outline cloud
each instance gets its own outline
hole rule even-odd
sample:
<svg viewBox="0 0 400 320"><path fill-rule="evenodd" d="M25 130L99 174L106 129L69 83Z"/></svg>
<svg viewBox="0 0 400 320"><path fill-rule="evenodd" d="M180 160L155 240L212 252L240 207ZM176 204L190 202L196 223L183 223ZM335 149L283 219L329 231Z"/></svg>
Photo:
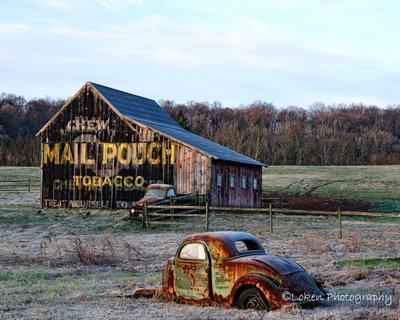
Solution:
<svg viewBox="0 0 400 320"><path fill-rule="evenodd" d="M314 96L310 103L329 93L332 98L342 95L348 99L353 91L360 97L363 88L384 94L398 85L400 64L398 58L399 45L395 40L400 29L396 13L383 14L383 6L369 0L323 2L314 0L250 1L190 1L95 0L82 2L77 0L40 0L33 2L25 0L23 7L13 4L3 11L4 18L0 26L1 60L9 72L15 71L15 77L26 77L27 73L57 79L57 73L71 79L81 78L97 82L120 81L134 87L152 91L149 97L170 98L169 94L183 98L205 100L208 93L216 100L241 100L236 105L268 96L271 101L283 105L291 99L293 105L307 96ZM387 89L377 89L381 82ZM392 3L391 8L399 7Z"/></svg>
<svg viewBox="0 0 400 320"><path fill-rule="evenodd" d="M130 5L143 5L143 4L142 0L96 0L97 3L101 6L108 9L114 9L117 7L119 8Z"/></svg>
<svg viewBox="0 0 400 320"><path fill-rule="evenodd" d="M63 10L71 11L74 10L74 9L79 2L75 1L55 0L40 0L39 2L39 6L50 9L54 9L62 11Z"/></svg>

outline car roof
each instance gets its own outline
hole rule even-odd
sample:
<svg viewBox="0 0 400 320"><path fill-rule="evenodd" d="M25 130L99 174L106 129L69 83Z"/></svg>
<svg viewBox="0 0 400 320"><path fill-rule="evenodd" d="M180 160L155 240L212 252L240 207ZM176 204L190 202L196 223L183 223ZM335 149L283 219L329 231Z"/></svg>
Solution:
<svg viewBox="0 0 400 320"><path fill-rule="evenodd" d="M198 241L202 241L206 243L210 248L213 252L212 253L218 258L226 259L227 258L243 255L252 252L252 253L256 252L265 254L265 250L259 241L256 237L249 233L244 232L228 231L222 231L220 232L210 232L197 234L186 238L183 242ZM251 241L255 243L259 246L260 250L253 250L245 252L239 252L235 244L238 241Z"/></svg>
<svg viewBox="0 0 400 320"><path fill-rule="evenodd" d="M160 189L164 189L168 190L170 189L174 189L174 186L173 185L165 184L152 184L147 187L147 188Z"/></svg>

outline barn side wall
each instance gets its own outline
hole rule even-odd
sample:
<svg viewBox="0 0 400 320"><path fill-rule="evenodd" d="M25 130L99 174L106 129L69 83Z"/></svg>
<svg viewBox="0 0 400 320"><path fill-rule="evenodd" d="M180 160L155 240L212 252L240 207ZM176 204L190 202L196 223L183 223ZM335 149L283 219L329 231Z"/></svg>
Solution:
<svg viewBox="0 0 400 320"><path fill-rule="evenodd" d="M211 206L228 207L256 208L261 207L262 191L262 166L247 166L243 164L239 164L218 160L214 160L212 166L211 193L210 197L211 202ZM234 185L231 185L231 176L234 181Z"/></svg>
<svg viewBox="0 0 400 320"><path fill-rule="evenodd" d="M41 133L42 143L42 207L80 207L103 208L130 208L132 202L141 198L147 185L154 183L174 183L174 170L175 166L174 143L157 134L133 124L128 125L102 98L97 92L89 86L82 90L46 129Z"/></svg>
<svg viewBox="0 0 400 320"><path fill-rule="evenodd" d="M211 160L209 157L181 144L175 143L174 151L176 164L176 178L175 183L177 188L177 192L181 194L194 194L197 192L204 194L208 193L210 189L211 175Z"/></svg>

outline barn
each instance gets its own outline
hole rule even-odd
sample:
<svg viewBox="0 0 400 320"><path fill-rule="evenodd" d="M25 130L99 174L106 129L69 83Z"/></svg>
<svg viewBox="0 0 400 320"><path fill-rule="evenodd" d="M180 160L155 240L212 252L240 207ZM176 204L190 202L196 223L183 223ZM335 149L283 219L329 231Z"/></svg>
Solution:
<svg viewBox="0 0 400 320"><path fill-rule="evenodd" d="M130 208L132 202L141 198L147 186L153 183L161 183L174 184L179 194L209 193L211 206L256 207L261 206L262 186L262 170L263 164L183 129L153 100L117 90L88 81L38 133L41 138L41 207L98 208Z"/></svg>

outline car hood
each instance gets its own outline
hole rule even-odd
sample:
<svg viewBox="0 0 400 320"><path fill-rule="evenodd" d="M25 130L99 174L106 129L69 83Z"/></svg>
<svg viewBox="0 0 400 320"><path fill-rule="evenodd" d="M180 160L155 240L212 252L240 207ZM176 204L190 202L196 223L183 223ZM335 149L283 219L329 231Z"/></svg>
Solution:
<svg viewBox="0 0 400 320"><path fill-rule="evenodd" d="M272 255L258 255L252 257L252 260L259 262L265 265L267 265L281 275L285 275L305 270L299 265L293 261L288 259Z"/></svg>
<svg viewBox="0 0 400 320"><path fill-rule="evenodd" d="M146 201L148 204L153 203L160 201L165 200L165 198L156 196L147 196L143 198L138 201L138 204L141 205Z"/></svg>

